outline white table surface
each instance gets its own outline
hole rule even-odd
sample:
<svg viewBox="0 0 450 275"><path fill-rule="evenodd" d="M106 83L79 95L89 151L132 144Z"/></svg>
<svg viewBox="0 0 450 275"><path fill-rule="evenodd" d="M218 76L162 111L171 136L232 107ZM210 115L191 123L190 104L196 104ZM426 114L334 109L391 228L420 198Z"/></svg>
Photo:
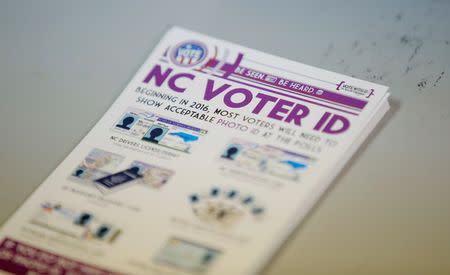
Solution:
<svg viewBox="0 0 450 275"><path fill-rule="evenodd" d="M313 1L309 3L298 1L67 1L0 1L0 224L5 220L67 155L107 109L137 70L168 26L175 24L308 64L390 86L392 109L312 212L293 234L265 269L265 275L297 274L450 274L450 1Z"/></svg>

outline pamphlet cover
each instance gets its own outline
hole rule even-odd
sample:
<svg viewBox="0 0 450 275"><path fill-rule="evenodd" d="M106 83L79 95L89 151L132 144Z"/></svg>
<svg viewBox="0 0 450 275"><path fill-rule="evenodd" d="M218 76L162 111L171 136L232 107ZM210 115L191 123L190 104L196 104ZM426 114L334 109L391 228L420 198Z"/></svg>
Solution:
<svg viewBox="0 0 450 275"><path fill-rule="evenodd" d="M311 208L389 107L387 87L301 64L177 27L172 27L167 32L118 98L93 128L65 159L0 229L0 271L16 274L254 274L259 271Z"/></svg>

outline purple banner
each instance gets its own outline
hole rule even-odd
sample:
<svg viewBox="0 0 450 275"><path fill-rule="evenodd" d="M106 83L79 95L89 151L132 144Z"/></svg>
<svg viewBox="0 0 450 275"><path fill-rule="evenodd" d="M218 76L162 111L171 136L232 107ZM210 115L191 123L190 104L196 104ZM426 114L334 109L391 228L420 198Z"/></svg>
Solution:
<svg viewBox="0 0 450 275"><path fill-rule="evenodd" d="M6 238L0 245L0 270L19 275L34 274L47 274L60 275L67 274L96 275L119 274L77 261L34 247L12 239Z"/></svg>
<svg viewBox="0 0 450 275"><path fill-rule="evenodd" d="M170 120L163 118L158 118L158 120L157 121L172 125L176 126L198 132L202 131L201 130L201 129L196 127L190 126L185 124Z"/></svg>
<svg viewBox="0 0 450 275"><path fill-rule="evenodd" d="M276 76L251 69L243 67L238 67L233 74L241 78L249 79L249 80L281 89L291 91L300 94L307 95L311 97L336 103L354 108L363 109L367 103L367 101L347 96L334 92L307 84L290 80Z"/></svg>

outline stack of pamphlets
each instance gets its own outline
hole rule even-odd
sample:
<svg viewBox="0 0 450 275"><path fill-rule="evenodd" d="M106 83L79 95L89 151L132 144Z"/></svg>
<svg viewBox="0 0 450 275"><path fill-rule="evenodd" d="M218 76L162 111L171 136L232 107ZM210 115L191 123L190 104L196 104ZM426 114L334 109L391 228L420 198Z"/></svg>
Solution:
<svg viewBox="0 0 450 275"><path fill-rule="evenodd" d="M164 36L122 93L96 125L3 226L0 231L0 271L16 274L230 274L237 275L258 273L291 232L301 221L389 108L387 87L298 63L174 26Z"/></svg>

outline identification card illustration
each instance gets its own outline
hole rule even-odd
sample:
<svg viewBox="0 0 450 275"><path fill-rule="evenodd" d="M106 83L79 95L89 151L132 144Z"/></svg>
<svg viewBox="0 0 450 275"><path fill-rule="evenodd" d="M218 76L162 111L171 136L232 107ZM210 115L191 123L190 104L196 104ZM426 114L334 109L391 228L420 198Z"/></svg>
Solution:
<svg viewBox="0 0 450 275"><path fill-rule="evenodd" d="M160 188L169 182L170 178L174 175L174 171L158 166L135 160L126 169L120 170L116 169L123 161L124 157L116 154L98 149L93 149L78 166L74 169L69 178L76 182L86 184L86 186L95 187L104 194L119 190L136 184L149 187L155 189Z"/></svg>
<svg viewBox="0 0 450 275"><path fill-rule="evenodd" d="M301 174L307 170L312 160L310 157L271 146L267 145L261 145L236 139L231 141L225 148L220 156L224 167L241 170L242 174L246 174L250 176L254 174L258 176L262 174L267 175L284 180L299 181Z"/></svg>
<svg viewBox="0 0 450 275"><path fill-rule="evenodd" d="M132 136L140 140L169 148L186 153L190 153L193 146L197 143L206 135L208 131L195 126L189 125L167 118L162 117L150 112L148 112L135 108L128 108L126 111L114 125L112 129L121 133Z"/></svg>
<svg viewBox="0 0 450 275"><path fill-rule="evenodd" d="M138 174L142 177L139 177L138 182L143 184L146 186L154 188L159 188L166 184L174 174L174 171L153 165L138 161L132 162L131 167L138 167Z"/></svg>
<svg viewBox="0 0 450 275"><path fill-rule="evenodd" d="M106 176L114 172L124 159L123 156L95 148L89 152L89 153L82 161L73 171L71 174L71 179L77 181L91 184L95 180L102 177Z"/></svg>
<svg viewBox="0 0 450 275"><path fill-rule="evenodd" d="M81 240L91 240L111 243L115 241L121 233L121 229L113 224L102 219L93 212L88 210L81 210L74 208L68 207L60 203L43 202L39 207L36 213L29 222L46 230Z"/></svg>
<svg viewBox="0 0 450 275"><path fill-rule="evenodd" d="M223 189L219 187L212 187L209 191L201 193L194 193L189 196L189 200L194 214L197 218L203 222L218 225L222 227L231 227L241 220L250 216L257 219L261 218L264 214L265 208L258 203L253 195L245 193L241 193L238 189Z"/></svg>
<svg viewBox="0 0 450 275"><path fill-rule="evenodd" d="M221 254L219 250L195 243L177 238L171 238L164 245L155 258L155 262L179 269L188 272L198 273L203 272L217 260Z"/></svg>

